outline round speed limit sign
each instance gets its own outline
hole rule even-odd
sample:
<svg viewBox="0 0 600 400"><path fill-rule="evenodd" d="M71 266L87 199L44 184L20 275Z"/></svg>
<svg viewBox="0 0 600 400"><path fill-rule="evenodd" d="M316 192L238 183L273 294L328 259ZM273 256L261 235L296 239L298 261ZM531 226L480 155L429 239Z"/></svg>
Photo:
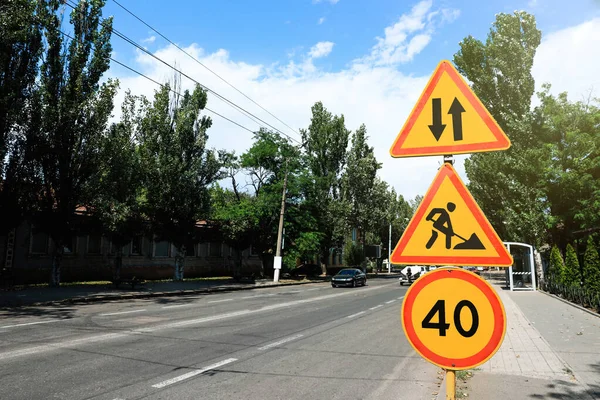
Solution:
<svg viewBox="0 0 600 400"><path fill-rule="evenodd" d="M421 356L432 363L446 369L457 370L469 369L484 363L498 350L504 338L506 326L506 318L504 308L495 290L483 279L471 272L458 268L439 268L424 275L415 281L406 293L402 308L401 318L404 331L410 343Z"/></svg>

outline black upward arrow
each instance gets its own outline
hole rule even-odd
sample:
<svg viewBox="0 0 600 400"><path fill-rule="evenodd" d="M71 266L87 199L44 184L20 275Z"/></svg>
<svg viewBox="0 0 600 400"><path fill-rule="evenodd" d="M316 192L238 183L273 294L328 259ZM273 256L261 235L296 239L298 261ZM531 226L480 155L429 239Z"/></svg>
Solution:
<svg viewBox="0 0 600 400"><path fill-rule="evenodd" d="M441 98L432 98L432 125L429 125L429 128L432 133L438 142L446 126L442 122Z"/></svg>
<svg viewBox="0 0 600 400"><path fill-rule="evenodd" d="M463 139L462 122L462 114L465 110L457 98L455 98L451 105L450 109L447 113L452 115L453 126L454 138L455 141L459 141Z"/></svg>

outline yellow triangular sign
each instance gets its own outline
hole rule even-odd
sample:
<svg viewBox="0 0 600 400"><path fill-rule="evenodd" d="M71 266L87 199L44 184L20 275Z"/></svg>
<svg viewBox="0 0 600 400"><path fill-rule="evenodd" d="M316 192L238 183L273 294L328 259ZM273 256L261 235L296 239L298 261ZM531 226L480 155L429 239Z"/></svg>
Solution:
<svg viewBox="0 0 600 400"><path fill-rule="evenodd" d="M390 156L395 157L406 157L459 154L501 150L507 150L510 146L510 140L458 72L449 61L444 60L439 63L428 83L390 149Z"/></svg>
<svg viewBox="0 0 600 400"><path fill-rule="evenodd" d="M440 169L391 256L391 263L398 264L473 266L511 266L514 260L450 163L445 163Z"/></svg>

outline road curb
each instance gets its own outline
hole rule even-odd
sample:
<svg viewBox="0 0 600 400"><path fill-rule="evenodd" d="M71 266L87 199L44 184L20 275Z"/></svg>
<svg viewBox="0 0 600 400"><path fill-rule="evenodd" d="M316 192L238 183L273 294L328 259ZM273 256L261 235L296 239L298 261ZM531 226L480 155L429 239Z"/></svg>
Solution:
<svg viewBox="0 0 600 400"><path fill-rule="evenodd" d="M0 308L12 308L34 306L46 306L72 304L85 304L104 301L119 300L126 300L159 297L188 295L217 293L268 288L303 285L307 284L322 283L325 281L314 281L287 283L270 285L266 285L242 287L221 287L211 288L193 289L170 291L117 294L94 296L78 297L38 302L26 304L17 304L0 306Z"/></svg>
<svg viewBox="0 0 600 400"><path fill-rule="evenodd" d="M569 301L553 294L546 292L542 290L538 290L538 292L540 292L546 295L554 298L574 307L579 309L599 318L600 318L600 314L597 313L577 304Z"/></svg>
<svg viewBox="0 0 600 400"><path fill-rule="evenodd" d="M446 398L446 373L444 373L444 377L440 385L440 386L436 400L445 400Z"/></svg>

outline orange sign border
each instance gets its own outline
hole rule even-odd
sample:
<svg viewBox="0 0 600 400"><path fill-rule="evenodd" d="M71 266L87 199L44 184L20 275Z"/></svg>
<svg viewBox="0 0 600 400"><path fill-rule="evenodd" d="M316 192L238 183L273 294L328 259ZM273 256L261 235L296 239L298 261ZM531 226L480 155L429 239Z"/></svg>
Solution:
<svg viewBox="0 0 600 400"><path fill-rule="evenodd" d="M504 150L508 149L511 145L510 139L506 135L498 124L468 85L459 73L450 62L446 60L442 60L438 65L404 125L395 140L390 150L390 155L395 158L424 156L435 155L443 155L460 154ZM496 142L490 142L452 145L428 146L420 148L402 148L402 146L409 135L416 121L422 112L425 105L429 100L441 76L445 71L474 108L496 139Z"/></svg>
<svg viewBox="0 0 600 400"><path fill-rule="evenodd" d="M430 362L442 368L454 370L461 370L473 368L486 362L495 354L502 344L506 331L506 314L502 303L498 295L490 284L480 277L473 273L459 268L441 268L427 273L415 281L406 292L401 312L401 319L404 332L412 347L424 358ZM494 316L494 328L488 344L476 354L468 357L457 359L442 356L432 351L425 346L418 337L412 323L412 308L417 297L423 288L428 284L439 279L460 279L476 286L486 297L490 302Z"/></svg>
<svg viewBox="0 0 600 400"><path fill-rule="evenodd" d="M513 259L508 251L464 184L451 164L445 162L438 172L434 180L391 255L391 262L395 264L440 265L473 266L494 266L505 267L513 265ZM416 256L403 256L402 254L432 201L445 178L449 178L452 183L498 254L496 257L484 256L475 257L471 256L436 256L432 255Z"/></svg>

